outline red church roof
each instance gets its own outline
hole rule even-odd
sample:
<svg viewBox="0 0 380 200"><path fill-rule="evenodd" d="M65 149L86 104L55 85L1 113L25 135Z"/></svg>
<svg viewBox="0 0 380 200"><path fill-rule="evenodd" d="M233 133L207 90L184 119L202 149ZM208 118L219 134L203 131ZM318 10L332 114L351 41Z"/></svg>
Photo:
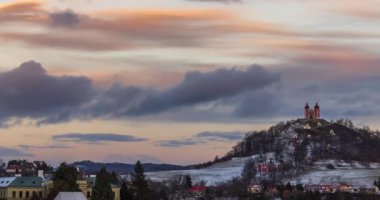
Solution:
<svg viewBox="0 0 380 200"><path fill-rule="evenodd" d="M199 192L205 191L207 188L204 186L192 186L194 187L190 188L190 191L194 191Z"/></svg>

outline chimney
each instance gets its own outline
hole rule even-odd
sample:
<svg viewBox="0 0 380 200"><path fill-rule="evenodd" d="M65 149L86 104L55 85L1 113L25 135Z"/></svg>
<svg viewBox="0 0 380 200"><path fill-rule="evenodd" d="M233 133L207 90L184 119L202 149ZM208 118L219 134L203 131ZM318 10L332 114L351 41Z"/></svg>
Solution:
<svg viewBox="0 0 380 200"><path fill-rule="evenodd" d="M42 170L38 170L38 177L43 178L44 178L44 171Z"/></svg>

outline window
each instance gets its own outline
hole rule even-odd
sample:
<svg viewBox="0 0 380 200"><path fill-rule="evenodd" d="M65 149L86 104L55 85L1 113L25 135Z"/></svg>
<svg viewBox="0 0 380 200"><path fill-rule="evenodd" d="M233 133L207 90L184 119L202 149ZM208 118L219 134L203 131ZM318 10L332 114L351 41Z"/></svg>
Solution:
<svg viewBox="0 0 380 200"><path fill-rule="evenodd" d="M29 191L26 191L26 198L29 198Z"/></svg>
<svg viewBox="0 0 380 200"><path fill-rule="evenodd" d="M19 198L23 198L23 192L21 191L19 191Z"/></svg>
<svg viewBox="0 0 380 200"><path fill-rule="evenodd" d="M15 198L16 198L16 191L13 191L12 193L12 197Z"/></svg>

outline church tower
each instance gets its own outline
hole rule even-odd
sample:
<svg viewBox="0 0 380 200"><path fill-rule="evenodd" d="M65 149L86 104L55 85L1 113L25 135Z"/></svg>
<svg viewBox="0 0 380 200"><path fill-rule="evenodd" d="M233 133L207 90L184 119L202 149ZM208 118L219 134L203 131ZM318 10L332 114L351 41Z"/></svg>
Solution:
<svg viewBox="0 0 380 200"><path fill-rule="evenodd" d="M314 108L314 115L316 119L320 119L320 108L318 104L317 102Z"/></svg>
<svg viewBox="0 0 380 200"><path fill-rule="evenodd" d="M307 119L320 119L320 108L317 102L316 103L314 107L314 109L310 109L310 107L308 103L309 102L307 102L304 108L304 118Z"/></svg>
<svg viewBox="0 0 380 200"><path fill-rule="evenodd" d="M305 106L304 111L305 119L309 119L309 113L310 115L309 110L310 106L309 108L308 101Z"/></svg>

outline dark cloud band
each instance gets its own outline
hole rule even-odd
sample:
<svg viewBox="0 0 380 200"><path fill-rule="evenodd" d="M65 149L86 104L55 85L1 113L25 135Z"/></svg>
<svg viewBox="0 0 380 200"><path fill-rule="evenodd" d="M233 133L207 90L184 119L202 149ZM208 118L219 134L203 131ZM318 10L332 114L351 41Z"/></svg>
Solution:
<svg viewBox="0 0 380 200"><path fill-rule="evenodd" d="M75 119L86 120L97 118L121 118L151 115L206 103L232 98L244 93L262 89L278 81L280 75L255 64L245 69L232 68L216 70L204 73L195 71L187 73L182 82L162 90L136 86L126 86L117 84L107 88L100 88L93 85L91 79L81 76L53 76L48 74L41 64L33 61L29 61L10 71L0 73L0 115L1 125L5 126L11 124L8 120L15 119L30 118L36 120L38 125L64 122Z"/></svg>

